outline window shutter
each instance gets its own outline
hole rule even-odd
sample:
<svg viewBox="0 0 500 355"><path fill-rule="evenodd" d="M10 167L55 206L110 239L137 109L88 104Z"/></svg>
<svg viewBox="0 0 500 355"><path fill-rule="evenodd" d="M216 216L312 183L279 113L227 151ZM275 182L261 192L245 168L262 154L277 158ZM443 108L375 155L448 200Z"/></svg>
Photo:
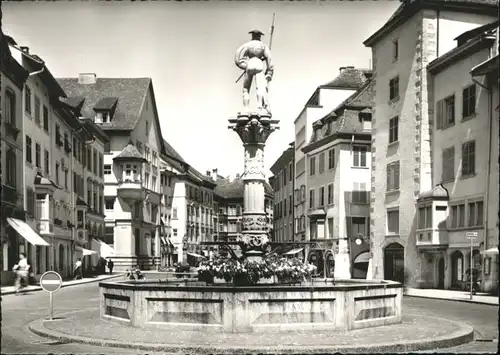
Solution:
<svg viewBox="0 0 500 355"><path fill-rule="evenodd" d="M394 189L398 190L399 189L400 177L400 165L399 161L395 164L394 165Z"/></svg>
<svg viewBox="0 0 500 355"><path fill-rule="evenodd" d="M444 106L444 100L438 100L436 104L436 119L437 129L442 129L443 127Z"/></svg>
<svg viewBox="0 0 500 355"><path fill-rule="evenodd" d="M391 190L391 166L389 163L386 168L387 184L387 190Z"/></svg>
<svg viewBox="0 0 500 355"><path fill-rule="evenodd" d="M352 235L352 217L346 217L346 229L347 237L351 237Z"/></svg>

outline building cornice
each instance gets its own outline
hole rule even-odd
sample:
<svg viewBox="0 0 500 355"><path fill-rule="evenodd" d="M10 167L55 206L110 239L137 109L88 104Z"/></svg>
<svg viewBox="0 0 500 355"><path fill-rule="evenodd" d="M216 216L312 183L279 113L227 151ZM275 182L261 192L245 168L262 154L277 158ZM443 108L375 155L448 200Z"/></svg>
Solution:
<svg viewBox="0 0 500 355"><path fill-rule="evenodd" d="M341 143L351 143L354 136L354 141L360 141L367 144L371 144L371 133L354 133L342 132L340 133L336 133L328 136L318 141L309 144L301 149L304 154L310 153L310 152L328 144L333 143L332 146Z"/></svg>

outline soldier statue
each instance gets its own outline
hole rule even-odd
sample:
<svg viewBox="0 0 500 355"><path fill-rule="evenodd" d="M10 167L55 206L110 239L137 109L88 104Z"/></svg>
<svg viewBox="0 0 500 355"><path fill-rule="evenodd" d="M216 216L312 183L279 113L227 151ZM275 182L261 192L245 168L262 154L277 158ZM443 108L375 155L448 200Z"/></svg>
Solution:
<svg viewBox="0 0 500 355"><path fill-rule="evenodd" d="M254 76L257 96L257 108L260 110L265 110L270 113L270 109L268 97L268 86L273 77L274 67L272 63L271 55L269 47L261 41L262 32L258 30L253 30L249 32L252 39L239 47L235 55L235 62L236 66L244 71L243 92L243 107L248 110L250 99L249 93ZM264 60L267 65L264 71Z"/></svg>

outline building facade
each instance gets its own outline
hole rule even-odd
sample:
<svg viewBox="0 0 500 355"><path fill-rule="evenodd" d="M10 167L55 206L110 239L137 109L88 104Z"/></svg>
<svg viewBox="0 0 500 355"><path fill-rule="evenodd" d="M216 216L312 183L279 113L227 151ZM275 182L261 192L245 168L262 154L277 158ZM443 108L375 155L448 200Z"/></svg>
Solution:
<svg viewBox="0 0 500 355"><path fill-rule="evenodd" d="M471 266L471 241L467 239L467 234L476 236L472 243L472 267L482 272L481 281L499 272L496 264L483 265L483 255L487 249L498 246L497 216L499 192L496 183L499 177L497 168L498 154L498 119L494 119L491 103L492 88L488 88L487 77L474 78L470 73L473 68L490 59L494 53L498 21L463 33L457 39L457 47L431 62L427 67L430 75L429 88L432 111L432 173L434 190L420 194L418 201L417 235L416 243L421 261L420 282L423 287L447 289L462 289L467 279L467 271ZM495 285L492 278L491 283L484 288L490 292Z"/></svg>
<svg viewBox="0 0 500 355"><path fill-rule="evenodd" d="M432 190L432 119L429 114L433 110L428 93L428 63L455 47L453 40L463 32L488 23L494 20L496 5L486 1L476 0L452 5L445 1L428 2L424 1L403 2L386 24L363 43L372 49L374 80L372 152L371 236L373 241L373 270L375 278L405 281L410 285L417 286L422 282L421 268L422 260L416 247L417 199L422 193Z"/></svg>
<svg viewBox="0 0 500 355"><path fill-rule="evenodd" d="M176 262L195 264L203 255L203 251L204 247L201 242L209 242L214 241L215 227L213 217L215 213L213 209L214 203L214 191L216 184L207 176L203 175L184 162L182 171L178 174L175 185L173 195L171 224L172 230L172 241L177 253Z"/></svg>
<svg viewBox="0 0 500 355"><path fill-rule="evenodd" d="M371 71L364 69L359 69L349 66L349 67L340 67L338 76L330 82L317 88L309 99L301 112L294 122L295 128L295 154L294 158L295 162L294 193L294 214L295 220L298 225L295 226L296 235L295 240L304 242L309 240L309 231L307 227L307 219L308 201L306 189L307 184L306 163L306 158L302 150L303 146L307 144L312 134L312 124L329 113L343 101L351 95L365 83L371 76Z"/></svg>
<svg viewBox="0 0 500 355"><path fill-rule="evenodd" d="M2 285L12 284L14 276L12 268L18 261L20 252L25 252L27 244L23 238L8 224L8 218L13 218L25 221L24 199L23 158L23 125L24 121L23 112L23 89L29 73L13 57L6 37L0 33L0 74L2 78L0 82L1 107L2 117L0 124L0 144L1 212L0 218L1 254L1 277Z"/></svg>
<svg viewBox="0 0 500 355"><path fill-rule="evenodd" d="M370 215L369 204L371 144L371 105L373 84L367 81L361 88L349 97L329 114L314 123L312 138L302 149L306 157L307 188L306 192L308 225L310 246L308 260L317 266L318 273L327 277L344 278L366 278L369 258L369 231Z"/></svg>
<svg viewBox="0 0 500 355"><path fill-rule="evenodd" d="M144 269L156 268L160 262L160 209L161 199L160 176L160 156L165 153L151 78L99 78L93 73L81 74L76 78L57 79L67 93L70 100L80 107L82 116L90 120L104 131L110 141L104 145L103 171L104 181L105 222L104 239L112 245L114 251L112 256L116 270L124 270L137 265Z"/></svg>
<svg viewBox="0 0 500 355"><path fill-rule="evenodd" d="M295 154L294 143L291 143L288 149L283 152L270 169L274 175L272 187L274 191L274 207L273 211L274 215L274 242L294 242L296 233L293 228L300 223L295 223L294 212L294 206L295 202L294 197L294 174L295 164L294 160Z"/></svg>

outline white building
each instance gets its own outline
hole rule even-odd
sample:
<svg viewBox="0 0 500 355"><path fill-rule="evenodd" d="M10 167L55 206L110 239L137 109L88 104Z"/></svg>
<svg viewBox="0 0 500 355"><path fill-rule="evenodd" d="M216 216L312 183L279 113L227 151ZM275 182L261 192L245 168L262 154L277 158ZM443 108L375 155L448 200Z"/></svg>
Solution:
<svg viewBox="0 0 500 355"><path fill-rule="evenodd" d="M306 170L307 182L307 207L309 239L311 243L308 259L317 265L319 272L323 272L324 276L345 279L353 276L365 278L368 265L369 247L368 239L370 220L369 202L371 150L371 106L373 82L366 82L363 86L327 115L314 123L311 140L301 148L307 158ZM335 267L332 276L333 260Z"/></svg>
<svg viewBox="0 0 500 355"><path fill-rule="evenodd" d="M455 47L454 39L465 31L490 23L497 18L498 3L481 0L457 2L416 0L403 2L387 22L363 43L372 49L374 90L372 149L371 237L373 244L374 278L404 281L406 268L409 286L417 286L423 282L421 271L425 257L419 253L416 246L417 200L421 194L433 189L432 152L432 103L428 88L428 63Z"/></svg>
<svg viewBox="0 0 500 355"><path fill-rule="evenodd" d="M497 217L499 192L497 182L499 177L498 164L498 115L494 116L494 110L498 103L498 94L494 105L493 88L485 75L474 77L470 74L472 69L489 60L495 55L498 21L469 31L457 36L457 46L433 61L427 66L430 74L429 91L432 100L429 106L434 108L432 134L432 154L433 186L438 186L431 192L421 194L418 201L417 248L422 258L420 278L422 286L445 289L455 288L462 289L467 278L466 271L471 267L470 242L466 237L471 232L477 234L473 244L473 267L482 272L481 280L485 281L485 290L490 291L497 287L498 277L498 240ZM482 254L491 259L484 266ZM496 254L486 251L493 248L497 250Z"/></svg>
<svg viewBox="0 0 500 355"><path fill-rule="evenodd" d="M160 263L160 211L161 199L160 174L160 156L165 153L151 78L97 78L95 74L81 74L76 78L57 79L70 98L82 98L81 111L83 117L90 119L102 129L110 139L104 148L104 165L105 233L105 239L114 249L113 258L116 270L124 270L138 264L143 269L155 268Z"/></svg>

